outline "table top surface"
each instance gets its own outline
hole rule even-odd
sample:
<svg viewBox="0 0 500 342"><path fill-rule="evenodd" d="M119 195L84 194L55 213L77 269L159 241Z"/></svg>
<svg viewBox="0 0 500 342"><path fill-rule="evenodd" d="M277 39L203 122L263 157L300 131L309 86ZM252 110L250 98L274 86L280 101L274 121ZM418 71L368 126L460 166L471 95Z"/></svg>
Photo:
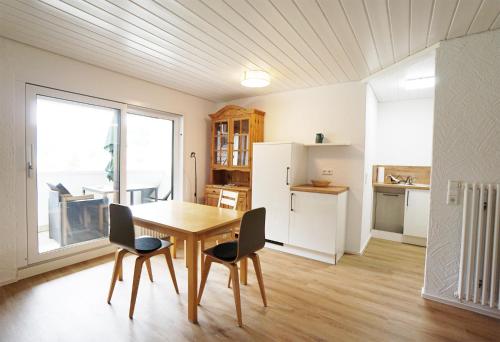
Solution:
<svg viewBox="0 0 500 342"><path fill-rule="evenodd" d="M170 201L163 201L130 206L135 223L145 222L156 225L160 227L162 226L188 233L200 233L231 224L239 222L245 212L240 211L186 202L172 200Z"/></svg>

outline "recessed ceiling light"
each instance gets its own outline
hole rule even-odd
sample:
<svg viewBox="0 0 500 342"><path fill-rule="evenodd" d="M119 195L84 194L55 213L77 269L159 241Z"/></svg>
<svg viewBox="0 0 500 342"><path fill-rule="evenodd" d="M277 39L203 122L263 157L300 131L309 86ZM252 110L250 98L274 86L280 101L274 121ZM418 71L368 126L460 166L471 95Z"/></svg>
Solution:
<svg viewBox="0 0 500 342"><path fill-rule="evenodd" d="M436 77L432 76L430 77L426 77L410 79L406 79L404 85L405 89L409 90L418 89L430 88L434 86L435 84L435 78Z"/></svg>
<svg viewBox="0 0 500 342"><path fill-rule="evenodd" d="M270 83L270 76L267 72L258 70L250 70L244 72L242 82L241 80L241 85L246 86L244 87L256 88L265 87L269 85Z"/></svg>

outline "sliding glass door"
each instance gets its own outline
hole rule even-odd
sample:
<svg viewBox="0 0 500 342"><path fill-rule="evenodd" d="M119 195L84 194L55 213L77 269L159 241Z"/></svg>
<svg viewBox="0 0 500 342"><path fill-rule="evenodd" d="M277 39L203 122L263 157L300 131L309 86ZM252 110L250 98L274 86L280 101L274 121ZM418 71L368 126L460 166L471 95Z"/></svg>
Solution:
<svg viewBox="0 0 500 342"><path fill-rule="evenodd" d="M152 111L129 108L127 115L127 155L126 159L127 197L125 202L131 205L162 200L171 200L174 195L174 152L175 118L164 114L156 114Z"/></svg>
<svg viewBox="0 0 500 342"><path fill-rule="evenodd" d="M111 202L120 202L120 160L121 104L40 87L27 86L27 129L26 133L27 159L28 247L28 262L32 263L107 244L107 238L109 234L109 218L108 207Z"/></svg>
<svg viewBox="0 0 500 342"><path fill-rule="evenodd" d="M181 119L176 115L133 107L119 103L27 84L26 100L27 218L28 223L27 260L30 264L109 245L109 203L134 205L162 200L182 199L177 195L182 187L179 171L182 166L179 161Z"/></svg>

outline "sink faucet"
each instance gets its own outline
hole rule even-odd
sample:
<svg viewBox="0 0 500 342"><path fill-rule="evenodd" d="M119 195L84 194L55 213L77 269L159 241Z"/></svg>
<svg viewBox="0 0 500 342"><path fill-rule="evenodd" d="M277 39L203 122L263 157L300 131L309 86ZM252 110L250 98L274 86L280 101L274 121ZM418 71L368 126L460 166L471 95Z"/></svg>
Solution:
<svg viewBox="0 0 500 342"><path fill-rule="evenodd" d="M405 184L409 185L413 185L415 180L416 180L416 178L411 176L410 176L406 178Z"/></svg>

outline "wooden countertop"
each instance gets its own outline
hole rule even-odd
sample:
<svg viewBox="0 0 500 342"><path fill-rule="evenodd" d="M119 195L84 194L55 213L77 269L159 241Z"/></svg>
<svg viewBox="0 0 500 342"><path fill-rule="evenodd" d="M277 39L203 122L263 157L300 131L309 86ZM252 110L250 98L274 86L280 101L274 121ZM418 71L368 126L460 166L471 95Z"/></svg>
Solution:
<svg viewBox="0 0 500 342"><path fill-rule="evenodd" d="M292 186L289 188L293 191L309 192L327 194L336 195L340 194L349 190L349 187L345 186L340 186L318 187L314 187L313 185L309 184L303 184L305 185Z"/></svg>
<svg viewBox="0 0 500 342"><path fill-rule="evenodd" d="M429 190L430 190L430 185L426 184L415 184L411 185L403 184L381 183L373 183L373 187L375 188L376 187L381 188L379 187L392 188L410 189Z"/></svg>

